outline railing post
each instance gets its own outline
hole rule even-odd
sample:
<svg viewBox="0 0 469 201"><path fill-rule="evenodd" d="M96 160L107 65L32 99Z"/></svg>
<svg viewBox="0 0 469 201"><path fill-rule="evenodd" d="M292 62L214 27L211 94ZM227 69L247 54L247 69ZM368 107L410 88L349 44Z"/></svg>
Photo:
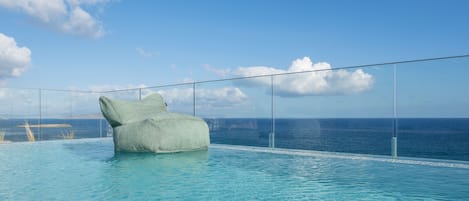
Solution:
<svg viewBox="0 0 469 201"><path fill-rule="evenodd" d="M70 94L70 118L73 118L73 99L74 101L73 96L73 91L69 92Z"/></svg>
<svg viewBox="0 0 469 201"><path fill-rule="evenodd" d="M271 140L269 140L270 142L269 144L271 148L275 148L275 124L274 107L274 90L273 75L271 75L271 108L272 130Z"/></svg>
<svg viewBox="0 0 469 201"><path fill-rule="evenodd" d="M42 116L42 89L38 89L38 95L39 109L39 113L38 126L39 124L38 129L38 140L41 140L41 132Z"/></svg>
<svg viewBox="0 0 469 201"><path fill-rule="evenodd" d="M391 154L393 158L397 158L397 142L398 128L397 109L397 89L396 68L396 64L394 64L393 69L393 135L391 141Z"/></svg>
<svg viewBox="0 0 469 201"><path fill-rule="evenodd" d="M101 118L97 121L99 121L99 128L100 138L102 138L102 118Z"/></svg>
<svg viewBox="0 0 469 201"><path fill-rule="evenodd" d="M397 137L393 136L391 141L392 151L391 149L392 154L391 152L393 158L397 158Z"/></svg>
<svg viewBox="0 0 469 201"><path fill-rule="evenodd" d="M139 100L142 100L142 88L139 88Z"/></svg>
<svg viewBox="0 0 469 201"><path fill-rule="evenodd" d="M197 83L193 82L193 116L196 116L196 84Z"/></svg>

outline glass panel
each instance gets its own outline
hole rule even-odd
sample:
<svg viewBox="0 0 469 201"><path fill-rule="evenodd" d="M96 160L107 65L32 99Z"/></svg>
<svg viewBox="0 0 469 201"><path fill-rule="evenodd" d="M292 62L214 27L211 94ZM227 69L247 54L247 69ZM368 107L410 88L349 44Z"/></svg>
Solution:
<svg viewBox="0 0 469 201"><path fill-rule="evenodd" d="M272 132L271 109L271 102L270 77L262 77L260 78L251 78L203 83L196 85L196 115L205 119L209 125L210 133L211 143L230 144L238 145L261 146L265 147L269 146L269 136Z"/></svg>
<svg viewBox="0 0 469 201"><path fill-rule="evenodd" d="M393 69L389 66L378 66L356 69L326 70L313 72L274 76L274 93L275 141L276 147L281 148L301 149L340 152L387 155L391 155L391 140L393 128Z"/></svg>
<svg viewBox="0 0 469 201"><path fill-rule="evenodd" d="M41 122L42 126L41 131L41 139L44 140L67 139L90 138L99 137L103 136L102 131L104 126L101 121L102 117L99 107L98 99L99 95L98 93L79 92L69 91L62 91L42 90L42 118Z"/></svg>
<svg viewBox="0 0 469 201"><path fill-rule="evenodd" d="M141 95L141 89L129 89L127 90L122 90L110 91L99 93L100 96L105 96L111 98L123 100L134 101L140 100L139 99ZM100 128L99 132L100 136L105 137L112 137L113 132L112 128L105 118L103 118L101 113L101 118L99 122Z"/></svg>
<svg viewBox="0 0 469 201"><path fill-rule="evenodd" d="M29 128L31 132L26 132L25 124L39 124L39 90L33 89L18 89L0 88L0 140L3 142L12 142L34 140L38 140L40 132L38 128L31 127Z"/></svg>
<svg viewBox="0 0 469 201"><path fill-rule="evenodd" d="M181 113L191 115L193 115L194 108L193 99L193 84L192 83L188 84L184 84L172 86L157 87L149 88L142 89L142 96L145 97L153 93L158 93L162 95L168 107L168 111L173 112Z"/></svg>
<svg viewBox="0 0 469 201"><path fill-rule="evenodd" d="M399 65L397 71L397 92L398 114L399 118L398 125L398 156L425 157L443 159L469 160L469 97L467 92L469 68L469 59L465 58L460 59L451 59L435 61L420 62L404 64Z"/></svg>
<svg viewBox="0 0 469 201"><path fill-rule="evenodd" d="M105 96L111 98L123 100L139 100L140 92L140 90L138 89L130 89L126 90L122 90L110 91L100 93L101 96Z"/></svg>

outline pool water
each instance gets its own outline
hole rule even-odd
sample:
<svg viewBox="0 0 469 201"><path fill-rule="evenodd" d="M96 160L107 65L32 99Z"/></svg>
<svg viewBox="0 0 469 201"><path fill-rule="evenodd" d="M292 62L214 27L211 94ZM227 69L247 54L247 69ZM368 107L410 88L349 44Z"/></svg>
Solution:
<svg viewBox="0 0 469 201"><path fill-rule="evenodd" d="M469 198L469 166L465 164L453 167L436 162L418 163L389 162L389 160L369 160L370 156L362 157L351 157L339 155L318 154L306 155L287 152L269 154L269 150L242 148L214 145L208 151L204 151L169 154L114 154L112 140L108 139L54 141L46 142L0 144L0 200L224 200L463 200Z"/></svg>

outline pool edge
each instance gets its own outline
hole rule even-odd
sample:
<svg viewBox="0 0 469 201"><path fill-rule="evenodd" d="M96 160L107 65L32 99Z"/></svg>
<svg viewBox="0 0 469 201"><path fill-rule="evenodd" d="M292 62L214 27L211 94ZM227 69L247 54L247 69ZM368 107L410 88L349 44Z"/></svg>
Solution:
<svg viewBox="0 0 469 201"><path fill-rule="evenodd" d="M235 145L215 144L211 144L209 148L221 149L225 149L266 153L281 154L288 155L307 156L311 157L334 158L354 160L362 160L383 162L414 165L419 165L439 167L456 168L465 169L469 169L469 161L456 161L450 160L432 159L420 158L404 157L392 158L391 156L371 155L362 154L346 153L336 152L316 151L312 150L290 149L277 148L273 149L268 147L259 147L249 146Z"/></svg>

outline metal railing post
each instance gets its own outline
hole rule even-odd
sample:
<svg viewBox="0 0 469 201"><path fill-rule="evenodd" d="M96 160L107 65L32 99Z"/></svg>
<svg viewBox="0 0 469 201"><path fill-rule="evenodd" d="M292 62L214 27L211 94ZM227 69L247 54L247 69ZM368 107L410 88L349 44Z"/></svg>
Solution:
<svg viewBox="0 0 469 201"><path fill-rule="evenodd" d="M42 116L42 89L38 89L38 94L39 110L39 114L38 125L39 123L38 130L38 140L41 140L41 132Z"/></svg>
<svg viewBox="0 0 469 201"><path fill-rule="evenodd" d="M193 82L193 115L196 116L196 84L197 83Z"/></svg>
<svg viewBox="0 0 469 201"><path fill-rule="evenodd" d="M102 138L102 119L101 118L97 121L99 121L99 128L100 138Z"/></svg>
<svg viewBox="0 0 469 201"><path fill-rule="evenodd" d="M398 128L397 109L397 91L396 86L397 88L396 77L396 63L393 67L393 135L391 141L391 154L393 158L397 158L397 142Z"/></svg>
<svg viewBox="0 0 469 201"><path fill-rule="evenodd" d="M274 103L274 85L273 80L274 76L273 75L269 76L271 77L271 110L272 128L272 136L271 143L269 143L271 146L271 148L275 148L275 121L274 110L275 112Z"/></svg>
<svg viewBox="0 0 469 201"><path fill-rule="evenodd" d="M139 100L142 100L142 88L139 88Z"/></svg>

